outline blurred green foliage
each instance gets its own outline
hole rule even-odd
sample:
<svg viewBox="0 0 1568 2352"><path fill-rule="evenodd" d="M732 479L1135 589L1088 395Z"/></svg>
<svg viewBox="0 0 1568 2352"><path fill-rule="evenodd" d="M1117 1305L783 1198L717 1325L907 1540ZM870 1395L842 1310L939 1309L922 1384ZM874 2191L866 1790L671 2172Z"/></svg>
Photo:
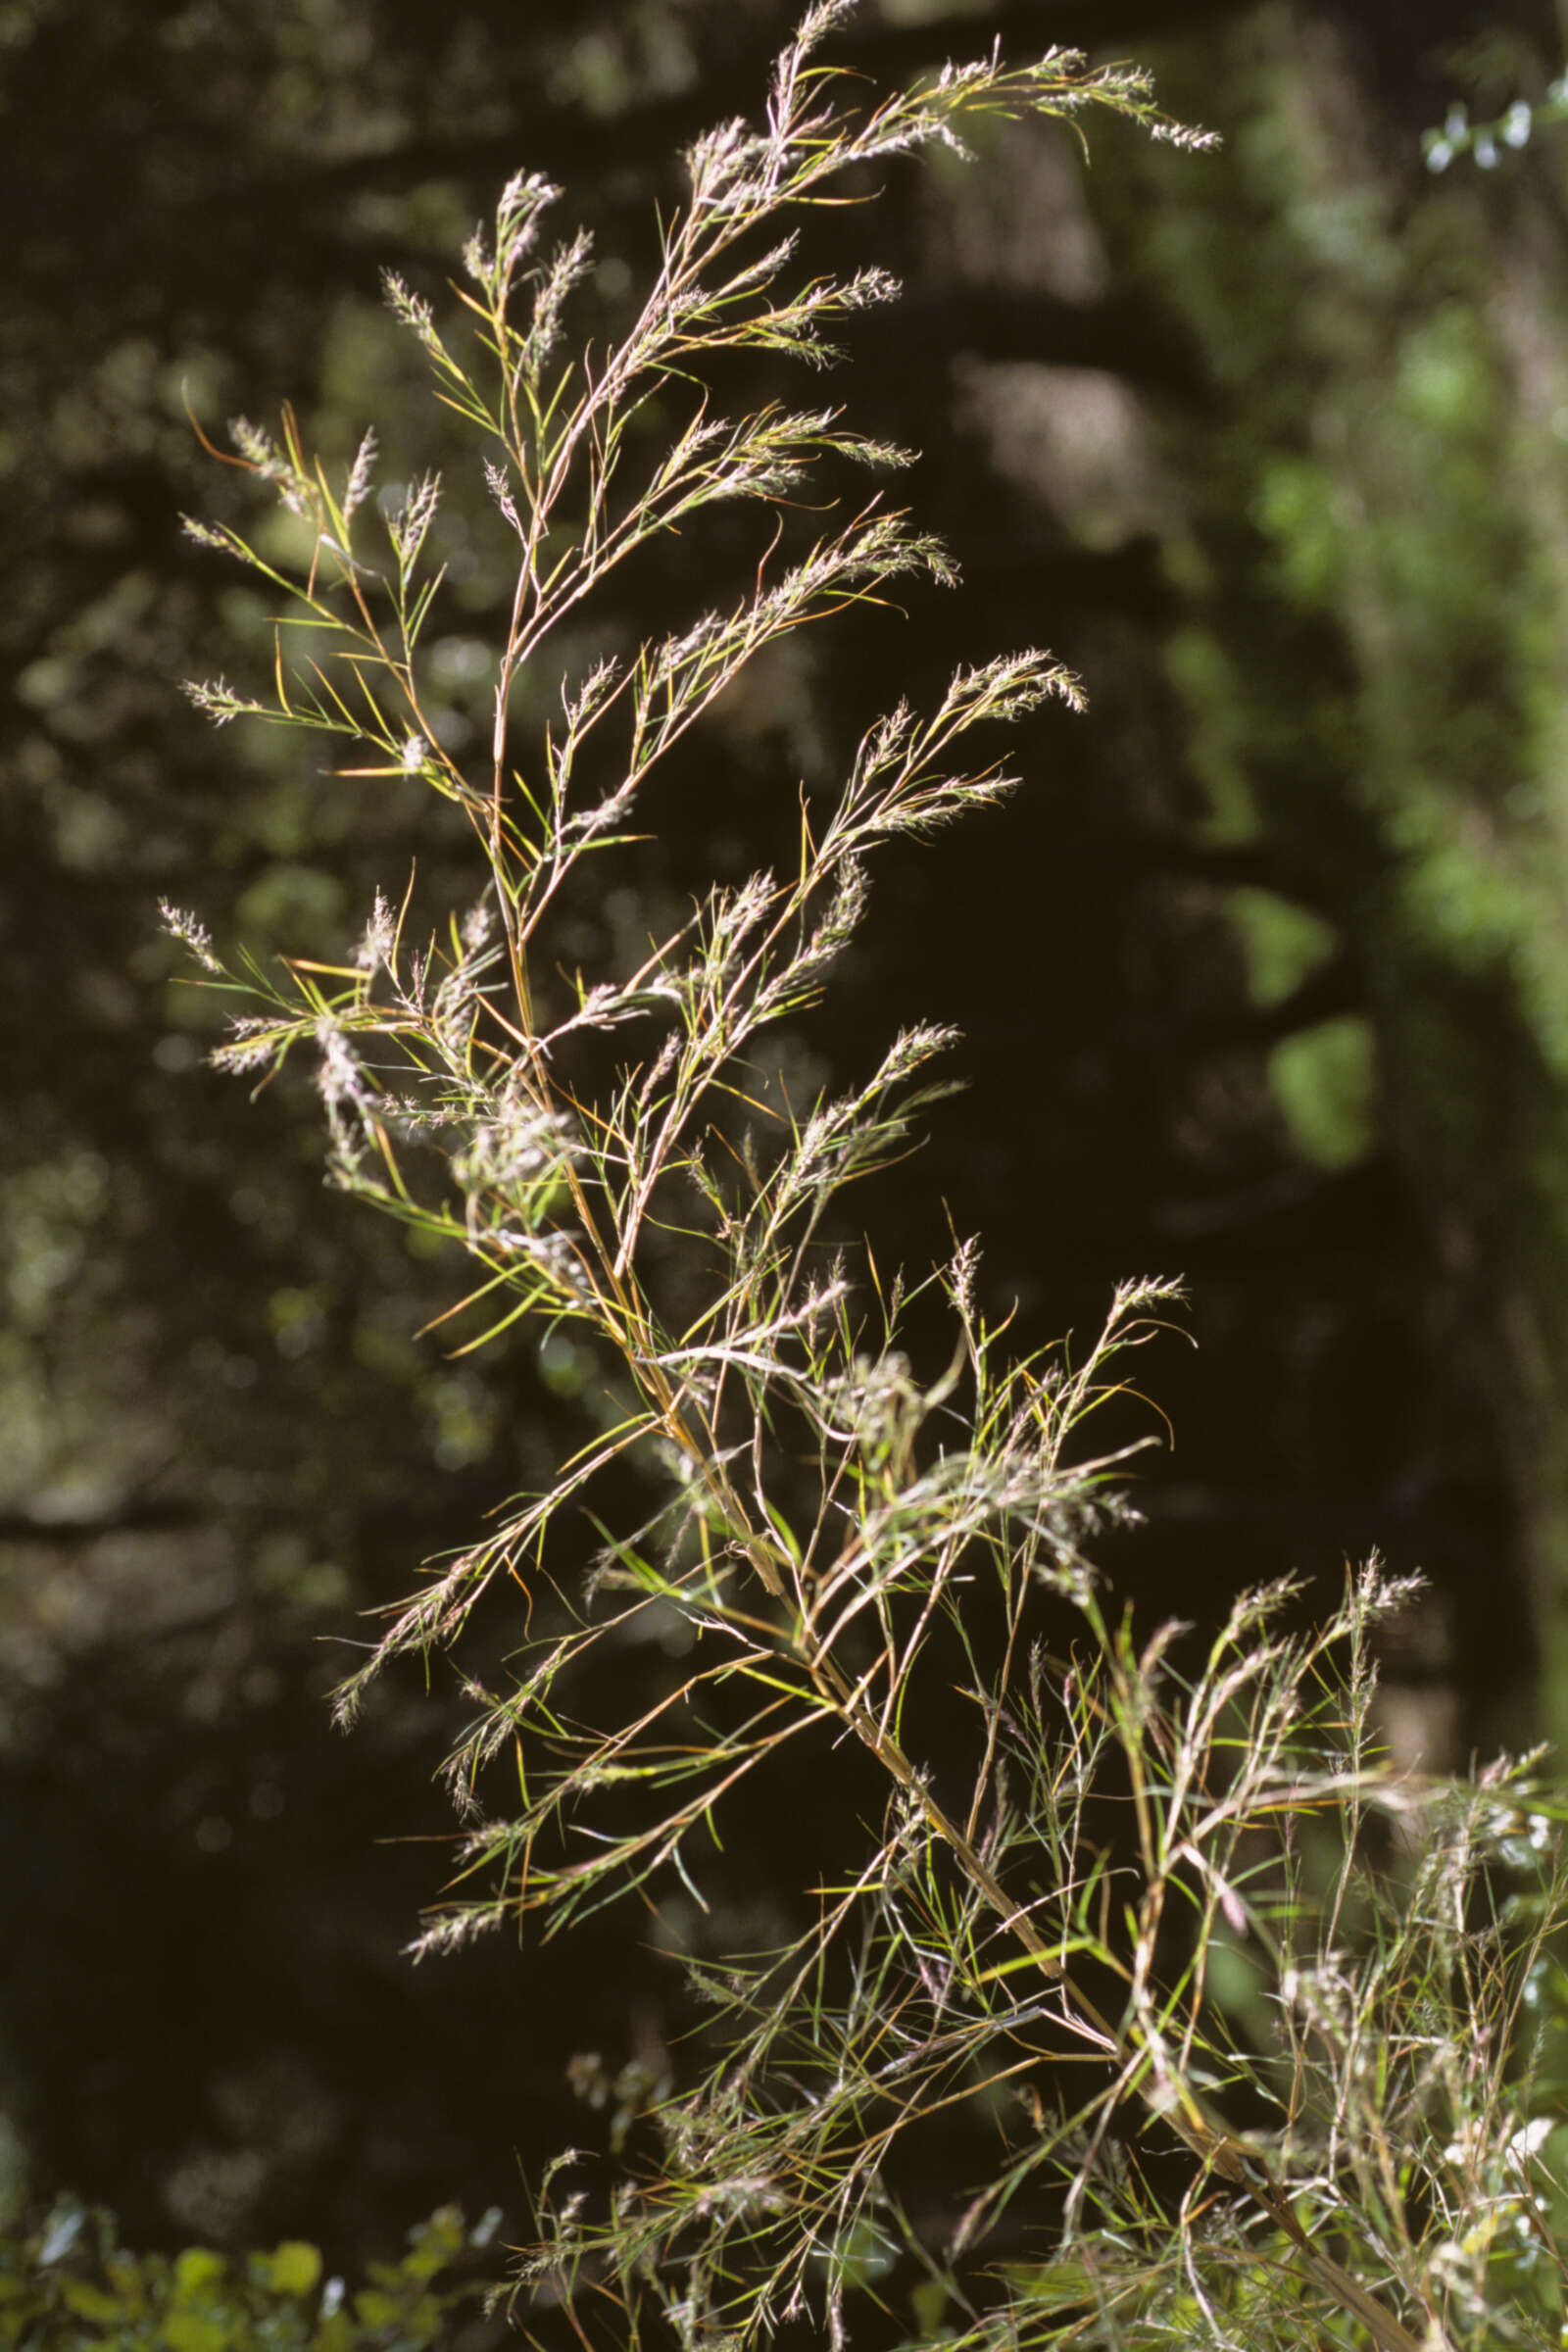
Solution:
<svg viewBox="0 0 1568 2352"><path fill-rule="evenodd" d="M499 2215L489 2213L469 2230L458 2207L444 2207L410 2231L408 2249L399 2261L369 2264L365 2285L349 2289L341 2278L324 2278L321 2249L297 2239L236 2260L198 2246L172 2256L130 2253L121 2244L111 2216L63 2197L38 2230L0 2239L0 2345L34 2352L418 2352L454 2342L461 2324L495 2282L448 2276L466 2255L481 2255L492 2246Z"/></svg>
<svg viewBox="0 0 1568 2352"><path fill-rule="evenodd" d="M1303 988L1301 1023L1268 1046L1268 1084L1298 1149L1328 1171L1386 1153L1400 1170L1452 1289L1453 1377L1508 1462L1547 1670L1544 1709L1555 1728L1568 1721L1568 926L1561 879L1568 829L1568 293L1561 271L1562 160L1537 145L1498 174L1425 175L1415 138L1396 145L1358 75L1358 41L1258 8L1199 52L1171 50L1167 79L1177 104L1214 119L1228 135L1213 169L1195 183L1156 157L1110 193L1121 265L1172 305L1202 346L1226 419L1166 412L1163 453L1186 491L1180 624L1168 644L1168 674L1185 710L1206 838L1257 851L1280 878L1274 897L1231 896L1255 1002L1278 1003L1308 974L1303 918L1324 967L1339 958L1355 1001L1322 1012ZM1519 28L1499 36L1515 77L1533 69Z"/></svg>

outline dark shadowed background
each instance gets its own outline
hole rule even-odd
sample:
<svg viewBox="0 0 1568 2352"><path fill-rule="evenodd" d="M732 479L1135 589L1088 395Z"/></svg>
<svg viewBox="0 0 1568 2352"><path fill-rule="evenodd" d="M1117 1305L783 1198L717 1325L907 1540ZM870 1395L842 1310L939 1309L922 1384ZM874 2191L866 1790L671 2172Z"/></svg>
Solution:
<svg viewBox="0 0 1568 2352"><path fill-rule="evenodd" d="M1562 62L1552 6L1262 0L869 0L833 50L874 74L1062 42L1148 60L1170 111L1223 132L1219 155L1194 159L1099 127L1090 168L1063 131L999 126L972 167L890 172L883 200L818 224L827 263L886 262L906 297L858 325L838 388L866 428L920 447L906 498L953 545L964 585L789 643L730 698L653 840L579 915L583 956L711 875L740 876L877 710L995 650L1047 644L1083 674L1092 713L1040 720L1008 754L1025 781L1004 812L886 865L871 918L823 1012L783 1042L803 1084L854 1072L908 1020L957 1021L967 1092L940 1109L922 1152L857 1199L881 1261L930 1262L955 1228L984 1235L989 1304L1015 1307L1020 1348L1097 1327L1118 1277L1184 1273L1194 1349L1173 1336L1139 1366L1174 1439L1137 1466L1147 1526L1105 1561L1140 1609L1204 1619L1240 1585L1291 1571L1328 1581L1373 1546L1432 1585L1387 1655L1386 1727L1398 1754L1441 1766L1568 1720L1568 130L1432 174L1420 139L1459 98L1480 118L1540 97ZM450 1672L386 1684L350 1740L329 1730L325 1698L374 1610L573 1442L572 1369L522 1346L456 1360L419 1329L456 1296L460 1272L322 1186L318 1105L306 1078L247 1094L203 1066L221 1009L176 981L161 896L257 952L341 956L415 860L437 887L464 848L409 786L335 781L297 737L210 728L177 693L184 676L266 674L270 611L249 578L180 534L180 513L253 514L194 435L293 403L311 439L345 463L373 419L393 483L443 458L444 428L377 295L383 264L438 301L462 240L519 165L560 178L602 255L580 330L613 334L696 130L758 103L791 13L764 0L187 2L10 0L0 10L5 860L0 944L6 1014L0 1368L0 2217L12 2225L66 2185L117 2209L133 2243L253 2245L292 2232L356 2261L448 2197L526 2225L521 2180L557 2148L611 2130L585 2060L662 2062L672 2026L649 1922L610 1915L563 1949L493 1944L415 1971L402 1950L442 1883L450 1811L431 1780L464 1710ZM465 457L450 481L449 589L432 654L459 739L506 582ZM750 1941L810 1874L823 1831L803 1788L795 1827L740 1842L713 1899ZM698 613L745 532L627 573L626 633ZM500 1606L485 1637L501 1657L520 1631Z"/></svg>

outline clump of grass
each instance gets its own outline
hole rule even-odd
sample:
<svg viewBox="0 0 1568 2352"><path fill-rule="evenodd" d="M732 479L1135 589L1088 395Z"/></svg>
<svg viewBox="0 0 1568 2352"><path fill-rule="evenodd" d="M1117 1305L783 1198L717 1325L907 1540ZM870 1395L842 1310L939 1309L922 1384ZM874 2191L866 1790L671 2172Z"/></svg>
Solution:
<svg viewBox="0 0 1568 2352"><path fill-rule="evenodd" d="M1372 1736L1372 1631L1409 1589L1374 1565L1307 1631L1288 1586L1247 1594L1211 1641L1133 1632L1086 1556L1119 1470L1091 1427L1177 1294L1169 1283L1129 1283L1088 1352L1015 1360L980 1307L972 1242L927 1279L952 1326L949 1361L917 1371L906 1339L911 1294L823 1243L843 1188L901 1154L952 1036L913 1025L862 1084L797 1105L767 1073L758 1041L818 999L862 915L876 852L988 806L1012 786L970 737L1080 689L1038 649L957 670L924 712L904 705L868 726L835 799L804 796L789 865L710 888L636 959L565 979L552 933L585 867L670 816L685 739L763 649L903 580L952 578L942 547L874 492L797 552L768 554L736 600L560 673L556 715L528 724L554 646L582 635L619 565L721 500L783 513L816 468L904 463L826 406L720 412L707 370L734 351L824 364L833 321L896 296L880 270L806 272L801 237L828 197L998 113L1080 124L1095 110L1198 145L1157 114L1145 76L1058 52L1022 69L988 59L876 100L818 55L845 7L827 0L780 56L761 129L731 122L698 141L644 306L617 342L571 350L566 327L592 257L586 235L541 244L556 188L519 173L468 249L456 325L397 279L388 297L472 440L514 568L477 766L445 743L421 651L439 594L439 480L426 474L376 530L372 433L338 490L298 437L235 426L237 455L304 526L310 552L292 574L228 527L193 524L290 601L270 696L194 689L214 720L254 716L337 739L347 775L420 777L472 830L475 892L437 921L381 894L349 958L234 974L195 916L167 914L211 980L250 997L216 1060L244 1073L313 1056L335 1185L466 1252L484 1338L522 1328L591 1350L612 1404L582 1447L416 1592L340 1696L345 1719L388 1659L454 1642L486 1588L511 1578L527 1596L512 1685L484 1690L449 1775L468 1823L451 1897L415 1948L431 1953L519 1917L557 1931L673 1875L702 1906L699 1854L742 1785L806 1754L820 1775L857 1747L880 1769L886 1814L797 1941L762 1956L692 1957L708 2065L637 2094L657 2154L593 2195L569 2157L538 2186L538 2240L518 2291L580 2341L749 2344L801 2318L833 2344L902 2264L905 2339L996 2348L1049 2343L1444 2346L1484 2325L1490 2341L1557 2342L1563 2270L1544 2228L1543 2135L1519 2034L1562 1909L1552 1809L1522 1765L1453 1788L1392 1778ZM905 2137L954 2111L992 2114L993 2164L939 2228L906 2211L893 2182ZM586 1729L595 1668L653 1630L683 1658L621 1721ZM922 1714L956 1662L974 1715L965 1787L939 1796L922 1754ZM598 1515L603 1550L587 1588L545 1606L561 1526ZM486 1766L516 1753L518 1800L497 1817ZM623 1515L628 1466L656 1495L640 1523Z"/></svg>

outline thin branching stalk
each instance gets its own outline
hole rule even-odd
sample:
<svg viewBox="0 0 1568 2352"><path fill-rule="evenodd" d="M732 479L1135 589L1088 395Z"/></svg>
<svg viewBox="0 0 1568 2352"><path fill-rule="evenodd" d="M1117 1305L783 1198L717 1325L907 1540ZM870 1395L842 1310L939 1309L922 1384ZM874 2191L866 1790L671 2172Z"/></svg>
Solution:
<svg viewBox="0 0 1568 2352"><path fill-rule="evenodd" d="M1140 1641L1103 1592L1086 1551L1116 1499L1126 1447L1094 1435L1178 1294L1165 1282L1125 1285L1089 1351L1016 1361L979 1307L973 1244L929 1280L953 1330L949 1363L922 1377L905 1348L911 1298L828 1246L843 1189L904 1154L950 1034L911 1027L860 1085L796 1106L758 1043L812 1006L861 920L878 849L991 805L1013 786L970 736L1081 693L1060 662L1034 649L957 671L928 713L903 706L868 725L837 797L803 792L790 865L711 888L636 956L566 978L554 939L586 868L661 822L688 750L725 690L765 649L903 583L953 580L944 549L873 491L801 543L798 495L810 476L906 462L826 406L721 412L722 359L735 351L825 365L832 323L898 293L880 270L809 273L802 238L836 193L992 116L1112 117L1200 147L1157 114L1145 76L1057 51L1024 68L988 58L878 99L819 54L847 6L824 0L778 60L762 128L729 122L695 144L651 290L617 341L571 346L566 326L593 257L586 234L540 246L557 188L519 172L468 247L456 327L399 279L387 294L465 429L512 565L475 763L448 747L421 648L440 606L441 480L419 475L371 544L376 436L367 433L339 494L287 416L280 441L242 421L234 461L272 486L311 543L295 574L227 526L190 526L285 594L270 695L192 689L212 719L258 716L333 739L348 778L416 777L462 813L479 864L473 904L442 915L381 894L347 959L230 970L193 915L167 916L209 979L250 1000L216 1060L246 1073L314 1055L334 1183L466 1255L463 1348L516 1330L572 1335L601 1367L605 1408L583 1446L399 1608L340 1700L345 1720L389 1659L453 1642L498 1581L529 1596L511 1687L469 1684L477 1713L448 1771L466 1823L451 1895L415 1949L439 1951L510 1917L559 1932L631 1890L682 1885L702 1912L701 1852L743 1785L858 1744L888 1786L882 1834L793 1944L768 1956L688 1954L710 2064L647 2098L660 2160L590 2197L567 2159L541 2183L531 2282L584 2340L611 2308L616 2342L749 2343L809 2311L834 2344L898 2255L918 2266L927 2330L959 2345L1372 2342L1383 2352L1441 2352L1489 2301L1489 2267L1465 2253L1478 2196L1511 2215L1532 2194L1511 2070L1526 1992L1562 1909L1555 1865L1524 1938L1475 1927L1478 1902L1517 1863L1515 1823L1553 1818L1524 1766L1466 1796L1394 1782L1376 1754L1370 1634L1411 1590L1373 1565L1312 1632L1288 1586L1247 1595L1206 1646L1176 1626ZM615 594L620 566L721 501L764 510L756 575L713 608L565 672L544 720L538 681ZM896 2148L934 2118L1005 2111L993 2173L937 2230L908 2217L889 2181ZM584 1729L595 1669L662 1627L684 1656L613 1729ZM957 1662L973 1720L968 1788L950 1807L922 1759L922 1727ZM1126 2137L1129 2116L1199 2161L1175 2201L1152 2187ZM1267 2030L1249 2047L1220 1955L1261 1986ZM567 1527L590 1523L602 1544L587 1587L566 1590ZM975 2266L1026 2215L1036 2258ZM515 1759L516 1803L491 1811L498 1760Z"/></svg>

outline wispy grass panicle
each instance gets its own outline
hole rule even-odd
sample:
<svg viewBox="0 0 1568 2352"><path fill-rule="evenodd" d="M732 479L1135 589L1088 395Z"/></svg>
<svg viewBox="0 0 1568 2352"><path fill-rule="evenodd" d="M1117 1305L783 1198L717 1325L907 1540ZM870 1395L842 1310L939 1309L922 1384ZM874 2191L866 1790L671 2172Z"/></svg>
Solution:
<svg viewBox="0 0 1568 2352"><path fill-rule="evenodd" d="M926 835L1012 790L989 730L1083 694L1053 655L1033 648L956 669L929 706L871 718L838 793L802 796L794 844L590 971L577 969L569 886L679 813L680 754L725 689L766 649L900 583L955 583L941 543L875 500L800 535L847 458L895 466L908 454L845 426L837 407L717 409L705 362L732 351L824 364L831 321L897 293L879 269L801 270L844 187L1000 114L1081 127L1094 111L1200 146L1158 115L1145 74L1057 51L1020 68L992 55L880 96L822 55L849 0L824 0L781 54L760 123L725 122L690 149L688 201L662 220L654 283L617 341L570 344L588 239L539 246L560 189L522 171L468 245L456 320L394 277L387 296L472 441L512 582L492 651L478 754L460 758L421 643L442 588L438 475L417 474L373 540L369 432L338 497L298 437L235 427L240 462L276 489L315 542L292 574L228 529L204 533L294 600L270 701L194 688L213 719L258 713L325 738L348 775L418 778L468 825L478 894L439 914L386 888L337 956L231 975L193 915L165 919L212 977L251 999L218 1058L249 1073L304 1049L317 1069L334 1182L464 1255L472 1287L448 1320L467 1348L506 1332L583 1351L599 1409L579 1447L395 1610L340 1703L345 1717L387 1660L450 1644L495 1587L518 1596L510 1682L466 1685L474 1717L448 1769L466 1823L455 1881L416 1948L436 1954L510 1920L556 1935L635 1891L686 1949L704 2024L669 2075L621 2093L618 2180L564 2156L538 2190L538 2240L519 2290L530 2328L564 2315L574 2343L753 2345L794 2321L835 2345L874 2300L912 2345L1374 2345L1382 2352L1560 2340L1563 2268L1544 2233L1551 2127L1522 2051L1564 1905L1557 1804L1524 1766L1457 1790L1392 1775L1377 1748L1373 1635L1406 1588L1370 1568L1316 1626L1289 1586L1249 1594L1216 1633L1134 1628L1092 1565L1140 1427L1133 1358L1173 1311L1173 1284L1125 1285L1096 1341L1020 1361L981 1305L976 1246L914 1285L839 1246L845 1188L905 1154L956 1041L914 1021L861 1077L794 1100L762 1041L829 990L890 838ZM713 1952L710 1866L740 1796L809 1769L866 1828L858 1860L782 1901L797 1927L769 1953ZM585 658L622 564L723 500L770 506L747 588ZM952 2131L966 2169L921 2201L900 2191ZM587 1585L559 1590L562 1533L596 1530ZM936 1771L929 1725L956 1694L968 1731Z"/></svg>

